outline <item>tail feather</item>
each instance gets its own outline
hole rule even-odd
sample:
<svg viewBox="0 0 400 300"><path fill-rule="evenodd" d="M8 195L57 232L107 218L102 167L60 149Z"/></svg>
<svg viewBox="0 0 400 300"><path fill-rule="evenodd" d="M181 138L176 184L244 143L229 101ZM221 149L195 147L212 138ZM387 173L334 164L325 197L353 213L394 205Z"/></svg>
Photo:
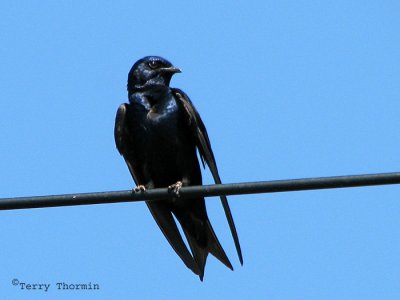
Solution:
<svg viewBox="0 0 400 300"><path fill-rule="evenodd" d="M194 260L186 246L180 234L176 224L169 209L167 205L163 202L157 201L159 202L146 202L149 209L157 223L159 227L170 244L175 251L182 260L186 266L196 274L200 275L200 271L198 268L198 263ZM203 270L201 274L205 271Z"/></svg>
<svg viewBox="0 0 400 300"><path fill-rule="evenodd" d="M201 230L205 231L207 244L202 246L196 238L191 234L187 228L182 228L188 241L194 259L198 266L200 280L203 281L205 267L208 253L210 253L230 269L233 270L232 264L230 262L225 252L217 238L213 229L208 219L203 224Z"/></svg>
<svg viewBox="0 0 400 300"><path fill-rule="evenodd" d="M208 254L208 250L199 246L197 240L193 237L192 237L188 231L188 230L183 229L185 230L183 230L188 241L194 260L196 263L198 267L199 272L198 274L201 281L203 281L205 267Z"/></svg>
<svg viewBox="0 0 400 300"><path fill-rule="evenodd" d="M217 238L213 229L208 219L206 225L207 226L208 250L211 254L219 260L226 266L233 271L233 268L225 252Z"/></svg>

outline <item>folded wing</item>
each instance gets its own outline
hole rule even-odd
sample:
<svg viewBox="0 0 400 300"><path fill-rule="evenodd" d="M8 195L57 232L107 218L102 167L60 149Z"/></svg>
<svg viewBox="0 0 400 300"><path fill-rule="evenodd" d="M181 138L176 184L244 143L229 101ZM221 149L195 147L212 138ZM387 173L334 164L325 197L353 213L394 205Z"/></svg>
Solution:
<svg viewBox="0 0 400 300"><path fill-rule="evenodd" d="M221 184L221 180L218 171L216 163L211 147L210 141L204 124L201 119L199 114L187 95L179 89L173 87L172 91L178 102L183 106L186 113L186 117L189 125L196 140L196 145L200 154L203 165L206 163L209 167L216 184ZM243 258L238 236L229 205L226 196L220 196L221 200L235 245L240 262L243 266Z"/></svg>

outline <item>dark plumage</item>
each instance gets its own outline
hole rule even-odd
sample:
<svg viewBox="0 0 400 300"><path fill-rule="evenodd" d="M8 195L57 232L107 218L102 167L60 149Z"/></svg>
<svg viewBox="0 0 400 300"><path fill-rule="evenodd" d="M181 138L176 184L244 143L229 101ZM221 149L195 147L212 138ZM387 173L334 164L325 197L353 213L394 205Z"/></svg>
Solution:
<svg viewBox="0 0 400 300"><path fill-rule="evenodd" d="M179 181L183 186L190 185L202 185L202 180L200 167L196 154L196 147L199 152L203 165L207 162L216 183L221 183L216 164L206 129L197 111L186 94L178 89L168 87L172 76L180 71L169 62L161 57L149 56L137 61L130 70L128 77L128 90L129 104L123 103L118 109L115 126L115 139L117 148L125 160L132 176L139 188L145 189L172 186L178 193L180 186ZM213 255L229 268L233 270L232 266L215 234L208 218L204 198L184 200L177 197L173 200L165 200L146 202L148 207L161 230L173 248L189 269L203 279L205 266L208 253ZM243 264L240 246L234 223L226 197L222 195L221 200L226 214L241 264ZM174 220L173 214L181 225L191 250L190 254L181 236Z"/></svg>

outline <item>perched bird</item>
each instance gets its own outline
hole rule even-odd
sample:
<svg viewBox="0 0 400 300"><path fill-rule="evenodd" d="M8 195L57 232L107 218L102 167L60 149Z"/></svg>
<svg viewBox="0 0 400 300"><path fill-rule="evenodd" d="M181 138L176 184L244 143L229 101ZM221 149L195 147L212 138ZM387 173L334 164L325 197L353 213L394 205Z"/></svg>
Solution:
<svg viewBox="0 0 400 300"><path fill-rule="evenodd" d="M233 270L231 263L217 238L208 218L204 198L190 199L186 200L179 198L179 189L183 186L203 184L200 167L196 152L196 147L199 152L204 168L206 162L209 167L216 183L221 183L216 164L206 129L197 111L188 97L184 92L178 89L168 87L173 74L182 72L163 57L149 56L141 59L134 64L129 73L127 86L129 102L120 105L117 112L114 132L117 149L124 158L131 174L137 186L134 190L139 191L154 188L167 187L177 195L172 199L145 202L161 230L172 247L186 265L190 269L203 280L205 266L208 252L214 256L229 268ZM227 200L225 196L221 196L222 203L231 231L239 258L241 264L243 264L242 254L235 226ZM187 239L191 252L186 247L173 216L178 220Z"/></svg>

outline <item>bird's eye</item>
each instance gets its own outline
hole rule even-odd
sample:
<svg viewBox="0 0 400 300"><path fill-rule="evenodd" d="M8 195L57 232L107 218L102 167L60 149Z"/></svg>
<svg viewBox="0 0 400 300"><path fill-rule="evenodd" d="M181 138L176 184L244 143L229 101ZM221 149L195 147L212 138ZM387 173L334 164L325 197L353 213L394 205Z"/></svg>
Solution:
<svg viewBox="0 0 400 300"><path fill-rule="evenodd" d="M155 60L153 60L148 63L148 64L151 69L155 69L159 67L160 66L160 62Z"/></svg>

